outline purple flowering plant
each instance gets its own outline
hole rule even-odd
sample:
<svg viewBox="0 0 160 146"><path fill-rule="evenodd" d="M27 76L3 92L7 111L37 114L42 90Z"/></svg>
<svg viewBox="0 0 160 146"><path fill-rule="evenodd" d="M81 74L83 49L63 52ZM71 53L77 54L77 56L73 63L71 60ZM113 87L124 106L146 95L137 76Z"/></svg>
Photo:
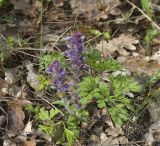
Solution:
<svg viewBox="0 0 160 146"><path fill-rule="evenodd" d="M84 43L83 45L84 37L80 34L82 33L76 32L74 33L73 33L72 37L71 35L68 41L68 48L65 52L65 54L69 59L70 64L71 66L71 70L72 70L74 75L78 77L79 77L80 73L83 69L84 65L84 60L83 55L84 47Z"/></svg>
<svg viewBox="0 0 160 146"><path fill-rule="evenodd" d="M53 79L52 78L52 83L50 84L58 90L62 92L66 92L68 88L68 86L65 82L64 84L64 81L67 75L67 71L66 70L62 68L61 63L60 65L59 61L55 60L57 61L51 62L53 63L49 65L46 70L46 73L51 74Z"/></svg>
<svg viewBox="0 0 160 146"><path fill-rule="evenodd" d="M120 75L116 77L108 76L107 81L102 78L104 71L108 71L108 74L121 69L121 65L114 60L110 60L102 57L100 52L96 49L94 49L87 51L84 46L84 37L80 32L75 32L70 36L68 40L67 49L59 56L57 52L54 54L56 54L50 62L50 64L43 64L48 67L44 70L51 78L51 87L58 91L54 93L57 95L58 99L52 99L54 100L53 104L57 104L61 106L60 109L63 113L63 117L61 123L64 129L68 128L66 131L69 132L62 135L71 136L67 139L71 140L67 142L72 146L72 145L80 130L78 128L81 121L87 121L89 117L87 106L92 104L97 106L100 109L107 107L110 115L115 124L120 126L129 118L128 110L126 107L126 103L128 107L132 107L131 102L132 101L125 96L129 92L140 92L140 87L136 81L127 77ZM122 111L121 115L120 117L118 111ZM65 59L67 63L63 63ZM47 55L45 59L49 57ZM57 122L55 125L60 122L55 121Z"/></svg>
<svg viewBox="0 0 160 146"><path fill-rule="evenodd" d="M81 72L85 69L84 62L83 52L85 48L84 45L84 38L81 33L77 32L75 32L69 37L68 42L67 49L64 53L65 57L70 60L69 61L70 66L68 69L70 71L67 71L67 68L62 67L62 66L60 62L61 61L55 60L46 68L46 73L51 75L52 76L52 80L51 85L52 87L57 89L58 91L58 93L63 93L63 95L67 95L64 93L68 92L70 94L71 98L75 100L76 99L79 97L77 93L74 91L73 91L75 88L81 75Z"/></svg>

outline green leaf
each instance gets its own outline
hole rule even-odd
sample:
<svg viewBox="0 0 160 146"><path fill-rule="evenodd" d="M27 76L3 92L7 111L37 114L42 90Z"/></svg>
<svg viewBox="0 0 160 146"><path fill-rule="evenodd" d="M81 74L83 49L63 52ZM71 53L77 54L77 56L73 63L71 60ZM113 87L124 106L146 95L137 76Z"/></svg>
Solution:
<svg viewBox="0 0 160 146"><path fill-rule="evenodd" d="M93 35L98 36L102 34L99 30L95 29L91 29L90 31Z"/></svg>
<svg viewBox="0 0 160 146"><path fill-rule="evenodd" d="M91 102L93 97L90 93L87 97L84 97L79 100L82 105L85 105Z"/></svg>
<svg viewBox="0 0 160 146"><path fill-rule="evenodd" d="M84 92L82 91L78 94L82 97L86 97L88 94L88 92ZM80 91L79 89L78 91Z"/></svg>
<svg viewBox="0 0 160 146"><path fill-rule="evenodd" d="M72 131L66 128L65 128L64 132L68 142L68 146L73 146L73 145L75 138L75 133Z"/></svg>
<svg viewBox="0 0 160 146"><path fill-rule="evenodd" d="M94 49L93 48L92 52L87 54L86 59L86 64L90 66L96 70L101 72L106 71L111 72L109 71L114 71L122 69L122 65L115 60L109 59L105 59L101 57L101 54L98 50Z"/></svg>
<svg viewBox="0 0 160 146"><path fill-rule="evenodd" d="M160 71L159 71L154 74L152 76L148 82L147 81L147 86L150 86L156 83L156 82L160 80Z"/></svg>
<svg viewBox="0 0 160 146"><path fill-rule="evenodd" d="M50 64L54 61L56 60L60 62L63 67L66 67L68 63L62 54L57 51L55 51L55 52L50 54L44 55L41 56L40 60L40 64L39 71L44 71L48 66Z"/></svg>
<svg viewBox="0 0 160 146"><path fill-rule="evenodd" d="M96 105L100 108L102 108L106 107L106 105L105 100L97 100L98 105Z"/></svg>
<svg viewBox="0 0 160 146"><path fill-rule="evenodd" d="M113 121L116 126L119 127L127 120L128 120L129 116L129 115L126 109L125 108L125 104L118 104L116 105L114 106L116 107L111 107L108 109L109 113L110 114Z"/></svg>
<svg viewBox="0 0 160 146"><path fill-rule="evenodd" d="M54 104L64 106L64 101L61 100L57 100L51 103Z"/></svg>
<svg viewBox="0 0 160 146"><path fill-rule="evenodd" d="M111 82L111 84L113 91L114 95L122 95L126 94L130 92L140 92L142 88L138 81L137 82L134 78L126 76L120 75L118 75L118 76L114 78L115 77L111 77L109 78Z"/></svg>
<svg viewBox="0 0 160 146"><path fill-rule="evenodd" d="M103 34L106 40L109 40L111 36L110 36L109 32L106 32Z"/></svg>
<svg viewBox="0 0 160 146"><path fill-rule="evenodd" d="M143 9L148 15L150 18L152 16L151 7L149 0L141 0L141 4Z"/></svg>
<svg viewBox="0 0 160 146"><path fill-rule="evenodd" d="M153 28L148 28L146 33L145 40L147 44L147 46L148 48L150 44L153 39L157 36L159 32L158 33L157 29Z"/></svg>
<svg viewBox="0 0 160 146"><path fill-rule="evenodd" d="M52 108L49 113L50 117L50 119L51 119L56 115L60 112L56 109L54 109Z"/></svg>
<svg viewBox="0 0 160 146"><path fill-rule="evenodd" d="M41 108L39 114L39 116L38 116L40 120L45 121L46 120L50 120L49 113L48 111L44 110L44 108Z"/></svg>

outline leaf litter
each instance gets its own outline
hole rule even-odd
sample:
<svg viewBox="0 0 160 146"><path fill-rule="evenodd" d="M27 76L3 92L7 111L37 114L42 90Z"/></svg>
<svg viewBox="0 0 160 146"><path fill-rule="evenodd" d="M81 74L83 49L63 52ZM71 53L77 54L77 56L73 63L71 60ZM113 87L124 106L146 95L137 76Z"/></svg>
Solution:
<svg viewBox="0 0 160 146"><path fill-rule="evenodd" d="M61 35L69 24L77 23L79 25L83 25L83 23L92 27L105 31L109 31L113 32L116 28L120 29L117 34L107 41L102 38L97 39L97 44L88 43L101 52L101 55L106 58L112 57L124 64L124 70L114 72L114 77L121 73L139 76L143 74L150 76L159 70L160 66L160 61L159 50L154 50L154 45L160 43L155 39L152 48L152 55L146 58L144 50L139 46L144 43L143 37L145 28L139 24L146 24L144 16L136 12L135 18L133 18L134 22L139 28L133 27L133 32L127 32L126 25L133 25L118 20L125 11L125 7L130 8L126 3L118 0L106 0L100 1L95 0L79 1L75 0L65 1L53 0L54 9L49 6L45 7L45 12L48 22L43 24L46 32L44 32L44 44L49 46L49 43L53 43L51 52L57 49L55 42L59 39L61 39ZM8 120L7 130L6 134L10 139L3 140L3 146L17 146L16 138L20 140L22 146L33 146L37 145L37 137L46 141L51 144L52 142L52 138L44 132L37 130L34 126L35 119L30 114L32 121L27 118L28 114L24 108L25 104L38 104L33 100L32 102L29 97L35 98L32 93L37 89L38 84L37 75L35 67L32 63L28 63L27 67L28 73L23 77L17 76L16 68L12 67L8 67L3 71L2 80L0 80L0 86L1 90L0 94L2 102L0 103L4 112L0 116L0 126L3 127ZM96 119L91 126L88 134L90 134L88 139L78 141L79 145L97 145L108 146L124 144L129 144L131 141L123 128L116 128L110 118L111 117L104 117L109 113L103 114L96 109L94 109ZM40 19L41 2L36 0L32 2L28 0L23 1L11 0L15 10L18 24L16 29L18 33L27 35L30 37L34 36L32 41L27 44L35 44L30 47L36 46L35 42L38 37L37 31L40 29ZM150 126L148 125L148 132L145 136L146 143L149 145L159 140L159 127L156 121L160 120L155 111L155 108L160 106L153 103L150 107L151 118L155 123ZM116 20L111 25L105 26L104 20ZM132 98L137 98L136 95L128 93L128 96ZM38 63L36 59L31 60L28 56L28 60L34 63ZM146 130L140 138L135 140L135 142L144 138L144 134L147 130ZM64 49L67 47L59 45L58 50ZM23 18L17 17L21 13L26 17ZM84 129L87 129L87 125L83 124ZM28 141L27 137L28 135L32 135ZM5 21L2 26L8 25ZM94 23L91 19L95 19L96 23ZM90 34L85 37L91 38ZM86 21L86 20L91 20L91 23ZM24 85L24 80L28 83ZM100 128L96 125L100 123ZM35 50L30 54L38 51ZM132 34L137 32L140 34ZM96 128L96 132L92 129ZM114 24L119 24L118 27ZM49 107L45 104L46 108ZM7 113L8 117L4 114ZM69 5L70 3L70 7L66 7ZM74 19L76 14L76 20ZM64 34L68 36L68 33ZM26 37L28 40L28 36L24 36ZM17 43L16 45L13 47L17 47ZM154 124L156 125L153 129ZM136 145L141 145L137 143ZM130 130L134 130L134 128Z"/></svg>

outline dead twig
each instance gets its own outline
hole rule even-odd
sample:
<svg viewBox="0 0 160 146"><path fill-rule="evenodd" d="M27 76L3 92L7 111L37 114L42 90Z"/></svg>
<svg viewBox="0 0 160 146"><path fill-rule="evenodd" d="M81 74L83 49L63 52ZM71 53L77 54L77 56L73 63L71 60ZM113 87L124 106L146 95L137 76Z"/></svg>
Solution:
<svg viewBox="0 0 160 146"><path fill-rule="evenodd" d="M137 9L150 21L153 26L155 26L160 32L160 27L146 14L142 11L144 10L142 10L134 4L128 0L125 1Z"/></svg>

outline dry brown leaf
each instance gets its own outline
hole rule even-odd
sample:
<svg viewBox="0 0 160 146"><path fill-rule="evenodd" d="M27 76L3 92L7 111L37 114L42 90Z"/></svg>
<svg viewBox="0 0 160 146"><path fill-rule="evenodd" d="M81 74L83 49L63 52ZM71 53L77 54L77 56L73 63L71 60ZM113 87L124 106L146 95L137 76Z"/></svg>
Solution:
<svg viewBox="0 0 160 146"><path fill-rule="evenodd" d="M0 117L0 127L5 123L7 119L6 120L6 116L2 115Z"/></svg>
<svg viewBox="0 0 160 146"><path fill-rule="evenodd" d="M159 142L160 140L160 120L154 123L149 127L149 131L145 134L146 145L153 146L154 141L155 142Z"/></svg>
<svg viewBox="0 0 160 146"><path fill-rule="evenodd" d="M104 131L108 133L106 134L113 137L117 137L119 135L123 135L123 132L121 128L117 128L113 129L111 128L109 128Z"/></svg>
<svg viewBox="0 0 160 146"><path fill-rule="evenodd" d="M23 145L21 146L36 146L36 142L32 140L30 141L23 141Z"/></svg>
<svg viewBox="0 0 160 146"><path fill-rule="evenodd" d="M17 75L17 69L15 68L6 68L5 71L5 79L8 83L13 84L11 83L16 83L19 79L19 77Z"/></svg>
<svg viewBox="0 0 160 146"><path fill-rule="evenodd" d="M30 0L10 0L10 3L14 5L14 9L19 10L21 10L23 14L28 15L32 17L37 16L37 15L36 11L40 11L41 9L41 2L36 0L31 2Z"/></svg>
<svg viewBox="0 0 160 146"><path fill-rule="evenodd" d="M117 145L118 146L119 144L119 143L118 139L114 139L113 137L110 137L102 141L101 142L101 146L113 146Z"/></svg>
<svg viewBox="0 0 160 146"><path fill-rule="evenodd" d="M122 3L118 0L100 0L102 1L94 0L71 0L70 2L71 6L74 11L73 13L78 14L76 15L82 14L86 14L84 15L88 17L89 18L95 18L99 20L100 18L104 19L108 18L108 15L111 11L112 9L112 13L110 14L114 14L113 12L114 8L115 8Z"/></svg>
<svg viewBox="0 0 160 146"><path fill-rule="evenodd" d="M128 139L124 136L120 136L119 138L118 136L118 140L120 144L124 145L128 143Z"/></svg>
<svg viewBox="0 0 160 146"><path fill-rule="evenodd" d="M32 127L32 121L29 121L25 126L24 130L22 131L22 135L27 136L27 134L31 134L33 132Z"/></svg>
<svg viewBox="0 0 160 146"><path fill-rule="evenodd" d="M55 7L58 7L63 6L63 1L61 0L52 0Z"/></svg>
<svg viewBox="0 0 160 146"><path fill-rule="evenodd" d="M18 32L23 33L28 33L29 35L29 33L33 34L33 33L37 32L38 29L40 24L40 17L36 17L38 18L30 19L26 19L28 18L22 19L18 19L17 22Z"/></svg>
<svg viewBox="0 0 160 146"><path fill-rule="evenodd" d="M156 52L150 57L150 61L151 60L157 61L160 65L160 50Z"/></svg>
<svg viewBox="0 0 160 146"><path fill-rule="evenodd" d="M44 42L47 43L51 42L55 42L59 40L59 36L54 34L49 33L51 34L47 33L48 34L44 34L43 38L44 36Z"/></svg>
<svg viewBox="0 0 160 146"><path fill-rule="evenodd" d="M159 120L160 120L160 100L157 98L154 102L153 100L151 104L150 102L149 109L148 107L150 115L150 120L151 122L155 122Z"/></svg>
<svg viewBox="0 0 160 146"><path fill-rule="evenodd" d="M30 102L26 100L15 100L13 101L8 102L8 112L9 122L8 127L9 125L9 131L8 135L10 136L14 136L20 132L24 127L24 125L23 121L25 117L25 115L22 109L22 106Z"/></svg>
<svg viewBox="0 0 160 146"><path fill-rule="evenodd" d="M0 96L4 96L8 94L9 84L8 82L4 80L0 80Z"/></svg>
<svg viewBox="0 0 160 146"><path fill-rule="evenodd" d="M144 74L148 76L150 76L157 72L159 70L160 66L160 64L153 62L148 63L146 60L147 59L143 56L138 57L136 58L132 56L127 56L125 62L123 62L123 63L125 67L126 68L133 73L136 73L138 75Z"/></svg>
<svg viewBox="0 0 160 146"><path fill-rule="evenodd" d="M39 129L36 131L36 134L37 136L42 138L46 140L47 142L51 143L52 139L52 137L47 133L45 133Z"/></svg>
<svg viewBox="0 0 160 146"><path fill-rule="evenodd" d="M111 40L110 40L107 42L103 40L100 40L102 41L98 44L97 44L96 48L100 51L101 51L104 57L107 57L109 53L110 54L112 55L116 52L114 51L120 52L118 53L124 56L127 56L131 53L126 50L128 50L132 51L136 50L136 47L134 45L138 43L139 41L134 37L130 35L125 34L121 34L120 36Z"/></svg>
<svg viewBox="0 0 160 146"><path fill-rule="evenodd" d="M28 73L27 77L27 81L30 85L30 86L36 90L38 86L39 83L37 77L38 79L38 76L34 68L33 69L33 64L32 63L28 63L27 65Z"/></svg>
<svg viewBox="0 0 160 146"><path fill-rule="evenodd" d="M14 143L9 139L5 139L3 142L3 146L18 146Z"/></svg>

